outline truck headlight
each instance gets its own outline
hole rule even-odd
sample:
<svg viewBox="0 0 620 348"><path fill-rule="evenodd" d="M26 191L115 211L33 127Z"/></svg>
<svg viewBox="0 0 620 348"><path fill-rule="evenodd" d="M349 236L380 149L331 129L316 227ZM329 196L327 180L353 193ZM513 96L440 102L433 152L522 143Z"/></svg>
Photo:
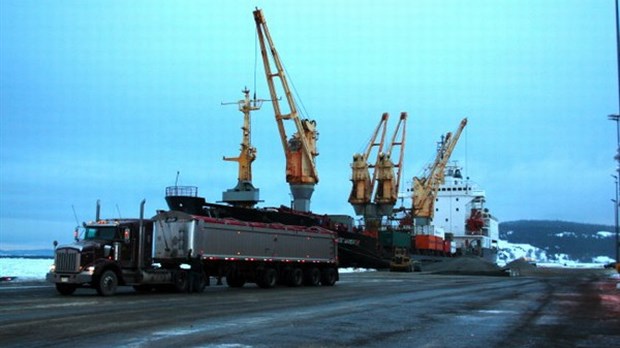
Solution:
<svg viewBox="0 0 620 348"><path fill-rule="evenodd" d="M55 264L51 264L49 267L49 272L51 273L55 273Z"/></svg>
<svg viewBox="0 0 620 348"><path fill-rule="evenodd" d="M89 274L89 275L93 275L95 271L95 266L90 266L86 269Z"/></svg>

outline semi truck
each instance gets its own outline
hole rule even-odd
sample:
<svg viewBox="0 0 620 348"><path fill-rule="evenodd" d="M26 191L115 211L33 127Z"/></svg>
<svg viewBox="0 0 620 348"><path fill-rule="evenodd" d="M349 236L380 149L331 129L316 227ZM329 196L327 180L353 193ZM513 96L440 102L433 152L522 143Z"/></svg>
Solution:
<svg viewBox="0 0 620 348"><path fill-rule="evenodd" d="M155 290L170 290L180 292L202 292L210 283L210 278L226 279L228 287L241 287L248 283L254 283L262 288L270 288L280 284L294 287L303 286L332 286L339 280L336 232L316 226L311 227L270 223L240 221L235 219L194 215L180 211L158 211L156 215L149 219L144 218L144 200L140 205L140 217L132 219L99 219L99 212L95 221L84 223L84 238L71 244L56 246L54 263L46 277L62 295L71 295L80 287L93 288L102 296L114 296L118 286L132 286L137 292L149 292Z"/></svg>

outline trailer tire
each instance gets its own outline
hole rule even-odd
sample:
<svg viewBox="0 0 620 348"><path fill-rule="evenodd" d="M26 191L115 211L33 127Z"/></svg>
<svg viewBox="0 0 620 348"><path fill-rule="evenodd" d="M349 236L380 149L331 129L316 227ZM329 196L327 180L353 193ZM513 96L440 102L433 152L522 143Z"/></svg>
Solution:
<svg viewBox="0 0 620 348"><path fill-rule="evenodd" d="M332 286L336 283L337 277L337 273L335 269L330 267L325 269L321 272L321 285L326 286Z"/></svg>
<svg viewBox="0 0 620 348"><path fill-rule="evenodd" d="M77 286L73 284L68 284L56 283L56 291L62 295L67 296L73 294L77 288Z"/></svg>
<svg viewBox="0 0 620 348"><path fill-rule="evenodd" d="M302 285L303 283L303 271L299 268L292 268L288 273L287 285L291 287L298 287Z"/></svg>
<svg viewBox="0 0 620 348"><path fill-rule="evenodd" d="M113 270L105 270L98 278L96 282L96 289L97 293L101 296L113 296L116 292L118 284L118 278L116 274Z"/></svg>
<svg viewBox="0 0 620 348"><path fill-rule="evenodd" d="M238 272L234 270L227 272L226 279L226 281L228 286L234 288L239 288L244 286L245 282L245 278Z"/></svg>
<svg viewBox="0 0 620 348"><path fill-rule="evenodd" d="M306 271L304 277L304 285L309 286L318 286L320 283L321 278L321 274L318 268L314 267L307 270Z"/></svg>
<svg viewBox="0 0 620 348"><path fill-rule="evenodd" d="M277 284L278 278L278 274L276 270L272 268L267 268L260 272L259 276L257 280L257 285L262 288L273 288Z"/></svg>

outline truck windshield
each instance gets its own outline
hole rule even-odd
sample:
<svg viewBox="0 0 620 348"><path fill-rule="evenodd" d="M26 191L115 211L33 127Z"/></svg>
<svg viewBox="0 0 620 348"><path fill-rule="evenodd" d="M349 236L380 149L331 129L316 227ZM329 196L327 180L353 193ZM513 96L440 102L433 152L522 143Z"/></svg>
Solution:
<svg viewBox="0 0 620 348"><path fill-rule="evenodd" d="M116 227L86 227L84 239L89 239L110 240L114 240L116 236Z"/></svg>

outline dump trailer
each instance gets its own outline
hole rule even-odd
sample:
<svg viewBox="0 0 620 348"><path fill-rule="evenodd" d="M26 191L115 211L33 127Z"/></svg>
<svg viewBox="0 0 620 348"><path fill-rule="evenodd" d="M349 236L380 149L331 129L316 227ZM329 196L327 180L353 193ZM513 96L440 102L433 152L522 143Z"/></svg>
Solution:
<svg viewBox="0 0 620 348"><path fill-rule="evenodd" d="M339 279L338 269L337 238L334 232L318 227L306 227L280 224L258 223L193 215L177 211L160 211L151 219L143 219L144 204L143 200L139 219L109 220L98 220L84 224L85 232L84 239L69 245L58 246L55 251L55 262L47 276L48 281L55 283L57 291L64 295L70 295L79 287L95 288L101 296L112 296L120 285L133 286L136 291L143 292L158 290L185 292L201 292L212 277L220 279L225 277L229 287L241 287L246 283L256 283L259 287L268 288L283 284L293 287L301 286L334 285Z"/></svg>

